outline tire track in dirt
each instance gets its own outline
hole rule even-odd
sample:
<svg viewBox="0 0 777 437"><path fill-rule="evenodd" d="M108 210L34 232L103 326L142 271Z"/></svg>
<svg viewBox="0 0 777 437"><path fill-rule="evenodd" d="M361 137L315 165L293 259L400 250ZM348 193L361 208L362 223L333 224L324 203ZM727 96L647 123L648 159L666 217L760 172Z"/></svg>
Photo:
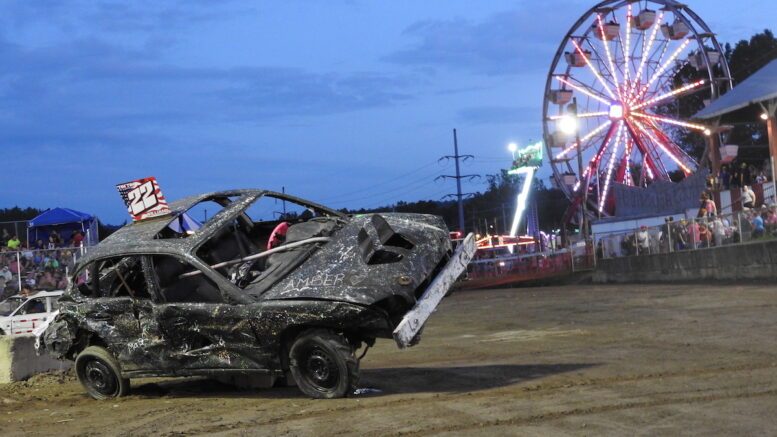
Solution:
<svg viewBox="0 0 777 437"><path fill-rule="evenodd" d="M535 386L518 388L510 387L479 392L466 392L446 394L430 394L426 396L419 396L403 397L381 401L379 398L363 398L366 402L357 405L350 403L346 405L318 410L309 411L268 418L247 420L221 425L213 425L184 431L184 434L192 433L197 434L224 431L236 428L250 428L256 426L270 426L289 422L319 418L323 418L341 413L355 414L368 411L372 414L376 409L385 409L400 406L406 407L418 402L424 403L426 407L432 404L449 402L454 399L466 397L468 401L479 399L498 398L505 396L515 397L523 393L530 394L551 394L556 391L570 388L636 382L667 378L705 376L725 373L740 372L777 368L777 364L767 363L757 365L744 365L706 369L692 369L684 371L639 374L586 379L577 381L572 380L553 384L542 384ZM165 434L163 435L180 435L180 432ZM395 394L388 395L401 396L401 393ZM377 400L373 404L368 400Z"/></svg>
<svg viewBox="0 0 777 437"><path fill-rule="evenodd" d="M722 400L743 399L770 396L777 396L777 389L764 390L766 391L715 395L698 396L668 399L661 399L639 402L632 402L603 405L585 408L579 408L546 413L523 417L490 420L434 427L428 427L413 431L389 433L383 432L371 435L407 437L436 433L473 430L499 426L515 426L535 424L569 417L596 414L634 409L659 407L682 404L693 404L711 402Z"/></svg>

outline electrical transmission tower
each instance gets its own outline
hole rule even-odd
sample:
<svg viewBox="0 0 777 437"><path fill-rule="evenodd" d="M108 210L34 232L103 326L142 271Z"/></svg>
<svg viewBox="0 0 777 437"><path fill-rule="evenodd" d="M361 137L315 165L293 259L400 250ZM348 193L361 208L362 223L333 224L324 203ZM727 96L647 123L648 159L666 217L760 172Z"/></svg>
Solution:
<svg viewBox="0 0 777 437"><path fill-rule="evenodd" d="M459 155L456 129L453 129L454 147L454 155L447 155L440 158L439 161L452 159L455 160L455 168L456 172L455 176L451 175L443 175L439 176L434 180L445 179L456 179L457 189L456 194L448 194L442 198L456 197L458 204L458 217L459 231L465 233L464 211L463 204L463 198L471 196L475 193L462 193L461 182L462 179L472 180L481 176L475 174L467 175L461 175L460 170L460 160L465 161L469 159L473 159L474 155Z"/></svg>

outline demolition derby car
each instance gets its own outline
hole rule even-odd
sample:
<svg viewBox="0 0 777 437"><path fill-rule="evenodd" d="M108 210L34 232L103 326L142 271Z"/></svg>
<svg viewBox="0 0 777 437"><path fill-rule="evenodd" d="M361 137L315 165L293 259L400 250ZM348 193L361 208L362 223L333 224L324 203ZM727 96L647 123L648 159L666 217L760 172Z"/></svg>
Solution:
<svg viewBox="0 0 777 437"><path fill-rule="evenodd" d="M76 268L68 290L60 302L60 312L39 340L40 347L57 358L74 360L77 375L90 397L104 399L128 394L130 378L202 375L238 384L267 387L281 383L296 384L303 393L314 398L335 398L351 394L358 380L359 360L355 353L374 344L376 338L393 338L401 349L417 343L425 321L465 268L475 249L471 235L453 251L446 226L440 217L420 214L370 214L347 216L331 209L281 193L258 190L236 190L194 196L170 204L166 214L126 225L88 252Z"/></svg>

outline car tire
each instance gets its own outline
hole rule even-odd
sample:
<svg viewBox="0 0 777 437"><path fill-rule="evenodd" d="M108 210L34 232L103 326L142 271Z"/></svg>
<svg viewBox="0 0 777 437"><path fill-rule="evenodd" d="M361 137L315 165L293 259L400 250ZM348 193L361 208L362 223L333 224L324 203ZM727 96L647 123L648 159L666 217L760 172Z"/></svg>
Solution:
<svg viewBox="0 0 777 437"><path fill-rule="evenodd" d="M352 346L340 335L328 330L317 329L304 332L296 338L289 352L289 359L290 369L296 383L300 390L309 397L317 399L328 399L344 397L352 393L358 380L358 361L355 357Z"/></svg>
<svg viewBox="0 0 777 437"><path fill-rule="evenodd" d="M102 400L125 396L128 394L130 387L129 379L121 377L120 367L118 362L109 351L102 347L98 346L90 346L79 353L75 361L76 372L79 381L84 387L88 395L97 400Z"/></svg>

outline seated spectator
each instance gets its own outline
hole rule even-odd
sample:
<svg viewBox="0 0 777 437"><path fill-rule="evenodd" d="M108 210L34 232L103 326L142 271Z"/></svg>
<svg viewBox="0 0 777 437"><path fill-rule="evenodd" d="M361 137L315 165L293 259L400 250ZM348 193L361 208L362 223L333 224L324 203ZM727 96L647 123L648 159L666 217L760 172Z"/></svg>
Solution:
<svg viewBox="0 0 777 437"><path fill-rule="evenodd" d="M35 242L34 249L37 250L42 250L46 248L44 244L43 240L39 239Z"/></svg>

